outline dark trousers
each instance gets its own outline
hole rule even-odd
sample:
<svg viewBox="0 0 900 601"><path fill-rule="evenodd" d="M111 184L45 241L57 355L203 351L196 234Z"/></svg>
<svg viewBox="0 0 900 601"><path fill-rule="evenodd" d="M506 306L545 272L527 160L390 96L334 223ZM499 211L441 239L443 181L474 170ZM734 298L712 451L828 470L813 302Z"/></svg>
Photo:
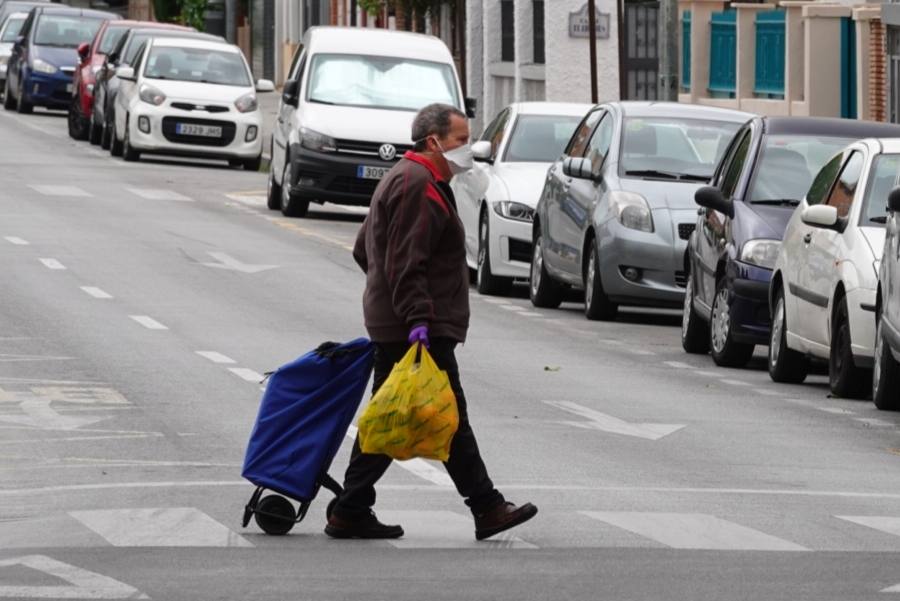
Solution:
<svg viewBox="0 0 900 601"><path fill-rule="evenodd" d="M459 493L476 516L503 502L504 498L494 487L479 452L474 433L469 423L466 400L460 383L458 367L455 356L456 341L444 338L436 338L431 341L429 351L439 368L446 371L457 400L460 420L459 428L452 441L449 459L444 464ZM334 509L335 514L347 520L358 519L368 514L376 499L375 485L391 464L392 459L386 455L361 453L358 435L353 446L350 462L345 475L344 489ZM389 375L394 365L409 351L409 343L376 343L373 394L377 391Z"/></svg>

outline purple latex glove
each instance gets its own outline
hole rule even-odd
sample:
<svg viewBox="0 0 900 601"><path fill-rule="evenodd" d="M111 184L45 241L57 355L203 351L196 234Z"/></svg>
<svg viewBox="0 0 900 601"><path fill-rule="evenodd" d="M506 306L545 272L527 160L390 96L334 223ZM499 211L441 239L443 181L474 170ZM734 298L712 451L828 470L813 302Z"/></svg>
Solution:
<svg viewBox="0 0 900 601"><path fill-rule="evenodd" d="M422 343L427 348L429 348L428 327L425 323L414 327L409 331L408 342L412 345L418 342Z"/></svg>

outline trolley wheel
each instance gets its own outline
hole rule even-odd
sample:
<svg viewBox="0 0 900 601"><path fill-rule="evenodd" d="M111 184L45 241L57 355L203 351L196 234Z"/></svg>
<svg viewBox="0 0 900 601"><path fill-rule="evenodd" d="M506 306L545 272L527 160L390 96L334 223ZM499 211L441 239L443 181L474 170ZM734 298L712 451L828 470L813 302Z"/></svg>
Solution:
<svg viewBox="0 0 900 601"><path fill-rule="evenodd" d="M293 506L289 500L279 495L268 495L260 500L255 511L255 518L256 522L263 531L271 535L283 535L289 532L295 524L296 516Z"/></svg>
<svg viewBox="0 0 900 601"><path fill-rule="evenodd" d="M326 519L330 519L339 497L333 497L329 502L326 508Z"/></svg>

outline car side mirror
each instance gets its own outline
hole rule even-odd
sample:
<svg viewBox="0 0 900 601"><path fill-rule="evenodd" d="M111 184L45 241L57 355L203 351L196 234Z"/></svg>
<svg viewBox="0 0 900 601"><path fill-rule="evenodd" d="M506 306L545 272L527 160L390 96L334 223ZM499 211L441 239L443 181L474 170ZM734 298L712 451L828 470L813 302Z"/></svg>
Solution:
<svg viewBox="0 0 900 601"><path fill-rule="evenodd" d="M136 81L136 76L133 68L129 66L123 66L116 69L116 76L123 80Z"/></svg>
<svg viewBox="0 0 900 601"><path fill-rule="evenodd" d="M833 206L823 205L813 205L803 209L800 216L802 222L807 225L824 228L833 228L837 225L839 220L837 208Z"/></svg>
<svg viewBox="0 0 900 601"><path fill-rule="evenodd" d="M695 203L704 208L715 210L731 218L734 218L734 205L732 200L726 198L717 187L706 186L697 190L694 197Z"/></svg>
<svg viewBox="0 0 900 601"><path fill-rule="evenodd" d="M481 140L472 144L472 150L475 161L493 163L492 154L492 142L485 140Z"/></svg>
<svg viewBox="0 0 900 601"><path fill-rule="evenodd" d="M469 97L466 97L464 100L465 112L468 118L472 119L476 117L477 99Z"/></svg>
<svg viewBox="0 0 900 601"><path fill-rule="evenodd" d="M83 62L88 56L90 48L89 44L83 42L83 43L79 44L77 48L77 53Z"/></svg>
<svg viewBox="0 0 900 601"><path fill-rule="evenodd" d="M284 85L282 92L282 102L285 104L295 106L297 102L299 89L299 80L287 80Z"/></svg>
<svg viewBox="0 0 900 601"><path fill-rule="evenodd" d="M594 173L592 164L589 159L582 157L566 157L563 161L563 172L566 176L579 179L585 179L595 181L599 181L599 175Z"/></svg>
<svg viewBox="0 0 900 601"><path fill-rule="evenodd" d="M896 187L890 192L888 196L888 211L896 213L900 212L900 187Z"/></svg>
<svg viewBox="0 0 900 601"><path fill-rule="evenodd" d="M272 92L276 89L274 83L270 80L265 79L261 79L256 82L255 88L257 92L266 93Z"/></svg>

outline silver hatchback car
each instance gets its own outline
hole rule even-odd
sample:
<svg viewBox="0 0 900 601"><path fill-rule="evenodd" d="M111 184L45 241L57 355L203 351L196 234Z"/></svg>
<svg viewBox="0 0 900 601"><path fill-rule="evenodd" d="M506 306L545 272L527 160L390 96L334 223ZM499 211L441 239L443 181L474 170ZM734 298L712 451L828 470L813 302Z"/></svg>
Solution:
<svg viewBox="0 0 900 601"><path fill-rule="evenodd" d="M709 180L735 132L753 116L739 111L673 103L617 102L595 106L577 128L562 157L550 167L536 211L534 222L530 296L535 307L559 307L567 288L585 290L585 315L590 319L615 319L619 304L679 307L683 302L686 279L685 266L686 245L696 223L695 191Z"/></svg>

